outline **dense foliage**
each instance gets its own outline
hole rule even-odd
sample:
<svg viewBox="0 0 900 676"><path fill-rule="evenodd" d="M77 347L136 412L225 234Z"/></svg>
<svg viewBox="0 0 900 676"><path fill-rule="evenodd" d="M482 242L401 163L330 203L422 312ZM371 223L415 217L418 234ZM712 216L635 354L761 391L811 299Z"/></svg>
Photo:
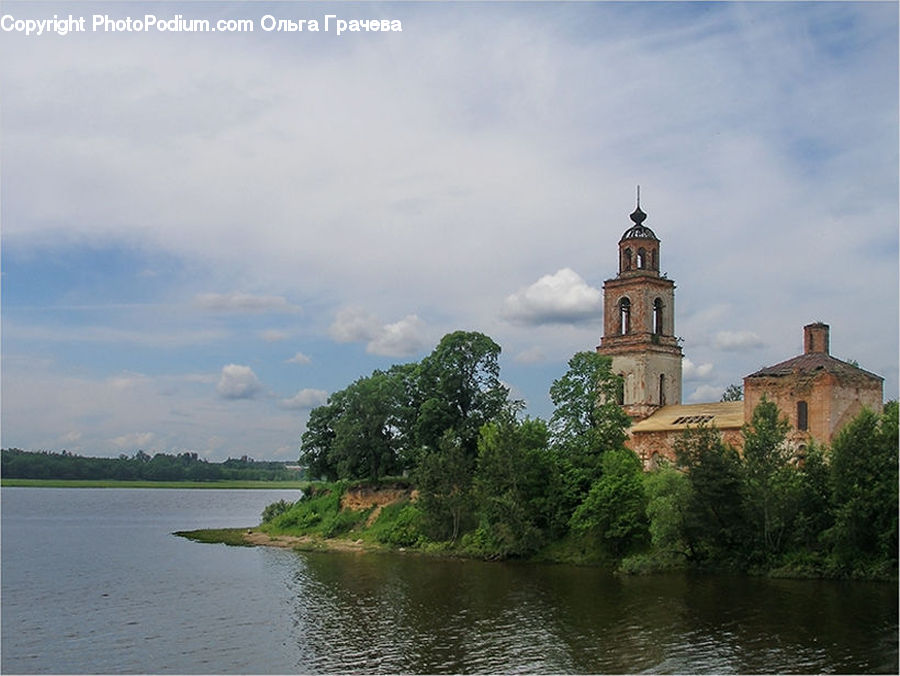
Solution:
<svg viewBox="0 0 900 676"><path fill-rule="evenodd" d="M301 460L314 474L331 480L376 482L385 475L405 473L415 486L416 494L370 517L358 512L340 516L338 483L328 493L273 508L268 529L324 533L371 521L360 533L387 544L454 551L489 558L524 557L617 562L630 571L693 567L756 571L776 574L885 577L895 574L897 562L897 404L892 402L881 414L865 411L839 434L830 450L810 443L801 456L787 443L788 425L773 402L762 400L744 429L743 454L723 442L717 429L704 426L689 429L676 445L676 462L645 474L636 455L624 446L629 420L615 401L622 380L612 373L610 360L595 353L576 353L549 392L555 408L550 421L519 417L520 408L499 380L499 346L483 334L458 332L448 335L423 362L378 371L330 397L326 405L314 410L302 439ZM740 391L734 386L726 398L737 399Z"/></svg>
<svg viewBox="0 0 900 676"><path fill-rule="evenodd" d="M2 478L29 479L126 480L161 481L277 480L293 480L298 478L297 472L286 470L283 462L256 461L245 456L239 459L229 459L221 463L211 463L191 452L173 455L158 453L152 456L140 450L130 457L123 454L115 458L87 457L65 452L57 453L24 451L19 449L4 449L0 455Z"/></svg>

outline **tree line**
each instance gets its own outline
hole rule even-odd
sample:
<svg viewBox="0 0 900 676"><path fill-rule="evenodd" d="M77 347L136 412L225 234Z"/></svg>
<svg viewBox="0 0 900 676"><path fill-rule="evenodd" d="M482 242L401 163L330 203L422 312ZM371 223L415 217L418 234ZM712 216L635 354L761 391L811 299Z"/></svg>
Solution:
<svg viewBox="0 0 900 676"><path fill-rule="evenodd" d="M836 437L829 449L812 443L799 458L786 443L788 424L771 401L762 401L745 427L743 453L725 444L716 429L702 426L688 430L676 445L676 462L645 473L638 457L624 445L629 419L615 402L622 379L611 371L611 360L590 351L575 354L549 391L555 409L549 421L522 416L523 404L512 399L499 377L500 346L482 333L456 332L446 336L422 362L399 365L359 379L312 411L301 441L301 461L312 476L333 480L376 480L406 474L418 490L418 500L403 508L401 544L438 542L488 558L529 557L550 551L572 560L610 560L632 570L684 567L724 568L818 575L891 575L897 564L897 403L892 401L882 412L864 411Z"/></svg>
<svg viewBox="0 0 900 676"><path fill-rule="evenodd" d="M236 459L231 458L221 463L211 463L192 452L173 454L157 453L151 456L140 449L130 457L122 454L115 458L87 457L64 451L59 453L26 451L19 449L3 449L0 453L0 469L4 478L41 479L180 481L261 480L273 481L297 479L297 473L285 469L284 462L257 461L246 456Z"/></svg>

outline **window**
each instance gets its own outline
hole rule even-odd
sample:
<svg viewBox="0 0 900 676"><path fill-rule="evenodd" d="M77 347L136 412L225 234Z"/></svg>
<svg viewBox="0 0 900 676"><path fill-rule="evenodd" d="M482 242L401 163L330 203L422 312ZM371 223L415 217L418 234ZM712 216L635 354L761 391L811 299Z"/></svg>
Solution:
<svg viewBox="0 0 900 676"><path fill-rule="evenodd" d="M622 266L622 270L627 271L631 269L632 256L632 252L630 248L626 248L623 253Z"/></svg>
<svg viewBox="0 0 900 676"><path fill-rule="evenodd" d="M620 335L624 335L630 333L630 316L631 306L630 299L624 296L619 302L619 323Z"/></svg>
<svg viewBox="0 0 900 676"><path fill-rule="evenodd" d="M807 402L803 401L797 401L797 429L801 431L808 431L808 409Z"/></svg>
<svg viewBox="0 0 900 676"><path fill-rule="evenodd" d="M660 406L666 406L665 387L665 378L664 374L660 374L659 379L659 400Z"/></svg>
<svg viewBox="0 0 900 676"><path fill-rule="evenodd" d="M625 379L623 374L618 374L618 378L616 384L616 400L618 405L624 405L624 383Z"/></svg>
<svg viewBox="0 0 900 676"><path fill-rule="evenodd" d="M640 269L644 269L646 264L646 253L644 248L639 248L637 254L637 267Z"/></svg>
<svg viewBox="0 0 900 676"><path fill-rule="evenodd" d="M663 335L663 304L660 298L656 298L653 304L653 333L657 335Z"/></svg>

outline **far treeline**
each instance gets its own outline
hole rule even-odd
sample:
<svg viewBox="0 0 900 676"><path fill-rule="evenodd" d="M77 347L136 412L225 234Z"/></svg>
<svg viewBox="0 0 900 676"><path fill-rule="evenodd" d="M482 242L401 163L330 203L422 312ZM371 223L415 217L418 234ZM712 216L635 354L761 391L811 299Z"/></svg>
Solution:
<svg viewBox="0 0 900 676"><path fill-rule="evenodd" d="M221 463L210 463L193 452L174 454L157 453L151 456L143 451L137 451L133 456L121 455L116 458L85 457L65 451L58 453L25 451L18 449L3 449L0 453L0 474L5 479L104 480L133 481L192 481L207 482L229 480L281 481L299 479L298 472L285 469L284 463L254 460L245 456L239 459L229 459Z"/></svg>
<svg viewBox="0 0 900 676"><path fill-rule="evenodd" d="M744 429L743 454L724 443L717 429L702 426L687 431L678 444L676 462L645 473L637 456L624 446L629 419L615 402L622 380L611 371L611 360L591 352L575 353L565 374L553 383L549 393L555 409L549 421L522 417L522 403L511 400L499 377L499 346L483 333L449 333L424 360L376 372L331 395L326 404L312 411L301 445L301 463L309 467L309 475L339 483L307 494L294 504L276 503L265 510L263 528L272 532L315 532L330 536L362 525L352 514L339 513L339 494L349 483L402 481L416 489L418 498L387 507L362 535L392 545L494 558L524 558L610 563L631 572L685 568L738 570L772 574L847 577L896 577L898 536L898 407L894 401L879 411L863 411L827 448L812 444L798 460L785 443L789 426L772 402L763 400Z"/></svg>

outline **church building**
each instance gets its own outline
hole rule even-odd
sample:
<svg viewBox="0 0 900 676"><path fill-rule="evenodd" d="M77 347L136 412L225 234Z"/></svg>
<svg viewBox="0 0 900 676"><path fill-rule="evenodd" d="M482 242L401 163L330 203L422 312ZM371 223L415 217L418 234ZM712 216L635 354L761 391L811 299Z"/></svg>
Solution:
<svg viewBox="0 0 900 676"><path fill-rule="evenodd" d="M743 379L744 401L682 404L682 350L674 328L675 283L660 273L660 240L645 223L647 216L641 209L639 193L637 208L630 216L632 223L618 242L618 275L604 282L604 332L596 352L611 357L613 372L621 376L624 384L618 400L632 420L627 445L639 455L646 469L653 469L661 459L675 460L674 443L687 428L703 423L718 428L725 442L741 450L743 445L742 426L752 418L752 412L763 396L775 403L791 425L788 441L799 455L811 439L828 445L839 430L865 407L880 412L883 399L883 378L829 355L829 325L818 322L804 326L804 354L750 374Z"/></svg>

